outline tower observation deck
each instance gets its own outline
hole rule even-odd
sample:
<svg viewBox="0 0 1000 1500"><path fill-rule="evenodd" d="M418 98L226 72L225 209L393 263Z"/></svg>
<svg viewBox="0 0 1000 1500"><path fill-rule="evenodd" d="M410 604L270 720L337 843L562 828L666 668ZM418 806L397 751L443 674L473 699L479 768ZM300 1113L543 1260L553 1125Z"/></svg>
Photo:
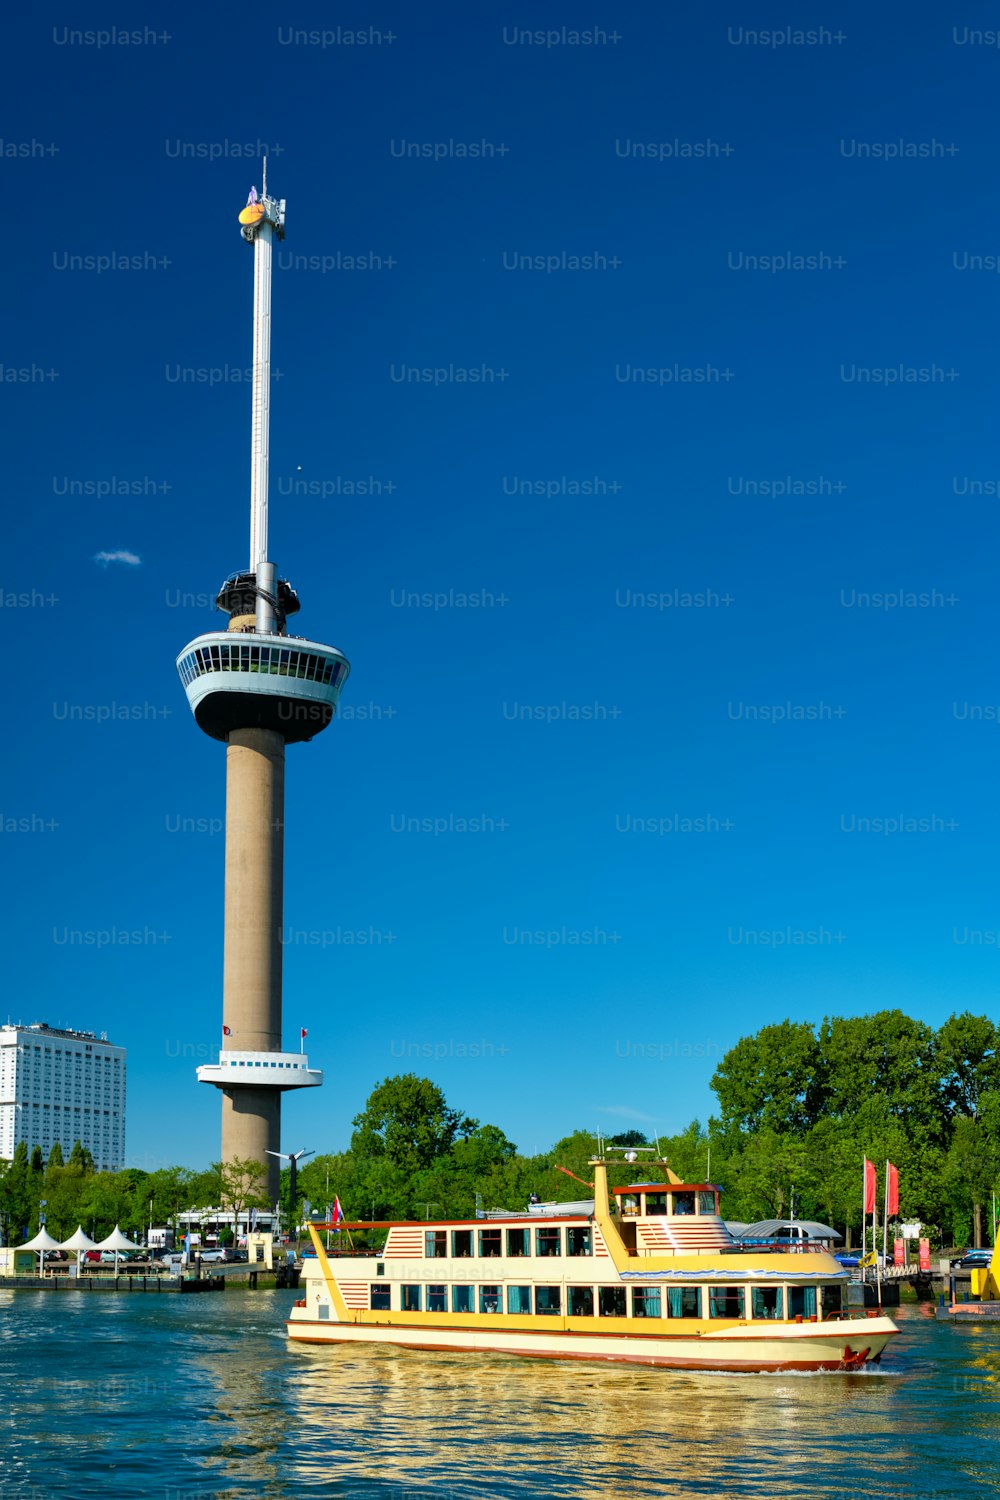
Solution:
<svg viewBox="0 0 1000 1500"><path fill-rule="evenodd" d="M197 724L205 733L227 745L225 904L222 1046L219 1063L197 1068L199 1079L222 1092L222 1161L252 1158L261 1162L272 1203L279 1193L280 1099L285 1091L321 1085L324 1076L301 1054L282 1050L282 963L284 780L285 745L312 739L330 724L350 666L337 648L286 633L287 619L300 610L298 595L268 557L268 510L272 246L285 234L285 201L268 196L265 163L261 195L254 187L240 216L241 234L254 251L252 420L251 425L250 550L248 567L227 577L217 594L217 607L229 616L228 629L203 634L188 644L177 658L178 671Z"/></svg>

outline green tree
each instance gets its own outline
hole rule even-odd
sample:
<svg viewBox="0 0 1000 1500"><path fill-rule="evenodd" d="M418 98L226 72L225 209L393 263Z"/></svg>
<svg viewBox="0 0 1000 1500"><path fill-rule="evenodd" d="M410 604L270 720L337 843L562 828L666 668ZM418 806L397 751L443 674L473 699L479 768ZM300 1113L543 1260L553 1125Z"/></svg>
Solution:
<svg viewBox="0 0 1000 1500"><path fill-rule="evenodd" d="M54 1168L60 1168L64 1165L62 1148L60 1142L56 1141L51 1147L46 1168L47 1173L51 1172Z"/></svg>
<svg viewBox="0 0 1000 1500"><path fill-rule="evenodd" d="M810 1024L787 1021L764 1027L754 1035L743 1038L724 1055L711 1081L720 1104L723 1131L754 1132L764 1128L776 1133L805 1133L821 1115L826 1091L822 1050Z"/></svg>
<svg viewBox="0 0 1000 1500"><path fill-rule="evenodd" d="M238 1227L240 1219L251 1207L269 1207L265 1190L266 1170L255 1158L234 1158L226 1162L215 1163L213 1169L217 1173L219 1205L234 1215L234 1226Z"/></svg>
<svg viewBox="0 0 1000 1500"><path fill-rule="evenodd" d="M360 1159L376 1159L404 1173L417 1172L448 1151L457 1139L477 1129L478 1122L448 1107L442 1090L430 1080L408 1074L386 1079L369 1095L365 1108L354 1120L351 1153Z"/></svg>
<svg viewBox="0 0 1000 1500"><path fill-rule="evenodd" d="M88 1149L83 1148L81 1142L77 1138L72 1149L68 1165L80 1168L83 1171L94 1171L94 1162L92 1154Z"/></svg>

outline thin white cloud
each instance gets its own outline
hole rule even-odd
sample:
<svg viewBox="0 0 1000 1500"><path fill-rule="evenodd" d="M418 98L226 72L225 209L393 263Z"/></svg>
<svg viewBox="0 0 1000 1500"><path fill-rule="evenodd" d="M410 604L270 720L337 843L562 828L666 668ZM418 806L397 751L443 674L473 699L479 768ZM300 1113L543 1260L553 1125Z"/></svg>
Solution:
<svg viewBox="0 0 1000 1500"><path fill-rule="evenodd" d="M112 563L121 563L128 566L141 566L141 558L135 553L122 549L114 551L102 551L95 554L94 561L105 567Z"/></svg>

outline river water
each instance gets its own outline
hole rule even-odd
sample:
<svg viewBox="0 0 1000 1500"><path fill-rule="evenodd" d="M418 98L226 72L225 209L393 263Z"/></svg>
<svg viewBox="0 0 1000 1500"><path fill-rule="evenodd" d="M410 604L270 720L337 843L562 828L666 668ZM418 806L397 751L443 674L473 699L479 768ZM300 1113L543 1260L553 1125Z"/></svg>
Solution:
<svg viewBox="0 0 1000 1500"><path fill-rule="evenodd" d="M194 1297L0 1291L0 1500L91 1500L296 1500L305 1495L344 1500L506 1500L729 1496L804 1499L1000 1496L1000 1324L960 1327L934 1321L930 1307L903 1307L898 1318L902 1330L879 1369L863 1373L741 1377L371 1349L287 1345L282 1322L295 1293L231 1291Z"/></svg>

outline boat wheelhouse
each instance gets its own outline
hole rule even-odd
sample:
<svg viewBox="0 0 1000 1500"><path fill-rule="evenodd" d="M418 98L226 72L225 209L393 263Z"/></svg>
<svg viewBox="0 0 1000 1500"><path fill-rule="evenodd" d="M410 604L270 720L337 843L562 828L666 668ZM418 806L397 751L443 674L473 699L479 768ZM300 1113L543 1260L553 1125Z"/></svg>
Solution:
<svg viewBox="0 0 1000 1500"><path fill-rule="evenodd" d="M594 1201L529 1207L528 1212L458 1220L391 1223L382 1252L326 1254L316 1226L309 1226L316 1255L305 1260L304 1291L287 1321L290 1339L307 1342L376 1342L420 1349L484 1352L736 1371L852 1369L878 1359L898 1329L887 1316L850 1316L843 1303L847 1273L828 1253L745 1250L735 1241L719 1215L719 1189L710 1183L684 1184L662 1164L668 1180L635 1184L608 1192L605 1160L594 1160Z"/></svg>

